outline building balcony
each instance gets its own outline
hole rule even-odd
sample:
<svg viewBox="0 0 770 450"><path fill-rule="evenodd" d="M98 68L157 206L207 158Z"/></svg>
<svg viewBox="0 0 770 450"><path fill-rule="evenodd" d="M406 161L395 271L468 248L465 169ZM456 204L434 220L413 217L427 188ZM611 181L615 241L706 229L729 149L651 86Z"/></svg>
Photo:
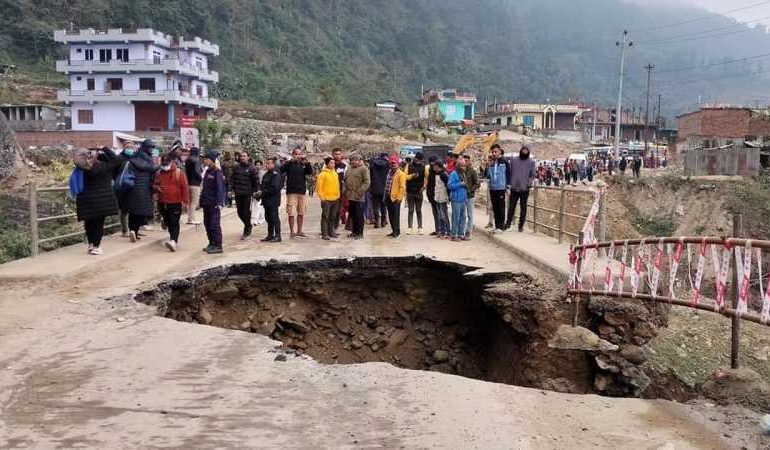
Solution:
<svg viewBox="0 0 770 450"><path fill-rule="evenodd" d="M96 31L93 27L71 32L64 30L58 30L54 31L54 41L65 44L76 43L84 44L101 43L151 42L164 47L170 48L174 40L172 36L147 28L141 29L131 32L125 32L120 28L103 31Z"/></svg>
<svg viewBox="0 0 770 450"><path fill-rule="evenodd" d="M61 102L67 103L78 102L88 102L92 103L105 102L163 102L167 103L172 102L187 104L209 109L216 109L218 106L218 100L207 97L202 97L186 91L172 90L160 90L154 91L144 90L140 90L84 91L60 90L57 93L57 99Z"/></svg>
<svg viewBox="0 0 770 450"><path fill-rule="evenodd" d="M174 58L167 58L163 59L143 59L124 61L115 59L109 62L90 61L80 60L60 60L56 61L56 70L64 74L77 73L124 73L128 74L136 72L161 72L165 73L169 72L178 73L205 81L210 82L219 82L219 77L218 72L199 68L196 66L188 64Z"/></svg>
<svg viewBox="0 0 770 450"><path fill-rule="evenodd" d="M219 56L219 45L211 43L210 41L196 37L191 40L181 40L176 43L175 47L180 48L186 50L190 49L194 49L199 51L204 54L212 56Z"/></svg>

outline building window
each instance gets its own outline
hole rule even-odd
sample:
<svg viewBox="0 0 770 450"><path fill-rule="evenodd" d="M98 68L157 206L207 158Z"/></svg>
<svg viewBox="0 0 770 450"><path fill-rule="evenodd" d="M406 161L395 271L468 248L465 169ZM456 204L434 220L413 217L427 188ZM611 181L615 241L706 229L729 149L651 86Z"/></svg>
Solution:
<svg viewBox="0 0 770 450"><path fill-rule="evenodd" d="M109 78L106 80L107 86L107 91L118 91L123 89L123 80L120 78Z"/></svg>
<svg viewBox="0 0 770 450"><path fill-rule="evenodd" d="M199 97L203 97L203 87L204 86L198 85L196 87L196 95Z"/></svg>
<svg viewBox="0 0 770 450"><path fill-rule="evenodd" d="M77 76L76 79L77 81L81 81L82 79L82 77L81 76Z"/></svg>
<svg viewBox="0 0 770 450"><path fill-rule="evenodd" d="M81 124L93 124L93 110L78 110L78 123Z"/></svg>
<svg viewBox="0 0 770 450"><path fill-rule="evenodd" d="M93 78L89 78L86 80L87 90L90 91L96 90L95 89L95 79Z"/></svg>
<svg viewBox="0 0 770 450"><path fill-rule="evenodd" d="M82 53L82 48L77 48L76 51L76 53Z"/></svg>
<svg viewBox="0 0 770 450"><path fill-rule="evenodd" d="M125 63L129 62L129 50L127 49L117 49L116 52L116 59L120 61Z"/></svg>
<svg viewBox="0 0 770 450"><path fill-rule="evenodd" d="M100 49L99 52L99 59L101 63L107 63L111 61L112 59L112 49Z"/></svg>
<svg viewBox="0 0 770 450"><path fill-rule="evenodd" d="M155 78L140 78L139 81L139 89L143 91L146 91L155 92Z"/></svg>
<svg viewBox="0 0 770 450"><path fill-rule="evenodd" d="M86 49L85 52L85 60L88 61L93 61L94 59L94 54L93 49Z"/></svg>

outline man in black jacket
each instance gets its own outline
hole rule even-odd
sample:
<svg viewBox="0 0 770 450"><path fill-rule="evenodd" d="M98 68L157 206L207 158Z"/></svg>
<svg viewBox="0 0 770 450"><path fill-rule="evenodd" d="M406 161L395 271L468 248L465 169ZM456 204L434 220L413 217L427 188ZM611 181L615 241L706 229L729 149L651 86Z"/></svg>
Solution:
<svg viewBox="0 0 770 450"><path fill-rule="evenodd" d="M375 224L374 228L385 227L387 224L387 210L384 197L386 181L389 170L388 158L386 153L380 153L380 155L372 160L370 164L370 190L373 207L373 212Z"/></svg>
<svg viewBox="0 0 770 450"><path fill-rule="evenodd" d="M422 212L423 194L427 181L423 154L419 151L415 156L415 160L408 164L407 169L406 195L408 211L408 227L407 234L414 234L413 223L413 217L416 212L417 224L417 234L423 235L423 221Z"/></svg>
<svg viewBox="0 0 770 450"><path fill-rule="evenodd" d="M235 198L238 216L244 225L244 230L241 239L246 241L250 238L252 230L251 215L251 203L253 195L259 188L259 177L256 168L250 163L248 153L245 151L240 154L240 159L237 165L233 167L229 186L232 190L233 197Z"/></svg>
<svg viewBox="0 0 770 450"><path fill-rule="evenodd" d="M278 212L281 200L281 176L276 168L276 158L268 158L265 165L266 171L262 178L259 194L265 211L265 218L267 223L268 233L267 237L261 240L263 242L281 242L281 235L280 220Z"/></svg>
<svg viewBox="0 0 770 450"><path fill-rule="evenodd" d="M196 209L199 205L202 176L203 169L200 158L200 149L193 146L190 150L190 155L184 164L185 172L188 181L190 202L187 213L188 217L187 224L192 224L197 225L201 223L197 220Z"/></svg>
<svg viewBox="0 0 770 450"><path fill-rule="evenodd" d="M281 173L286 176L287 212L289 220L290 234L291 239L296 237L303 238L307 236L302 232L304 214L306 210L307 177L313 173L312 167L308 161L304 158L301 147L296 147L292 152L292 160L282 165L280 169ZM296 215L296 234L295 231L295 213Z"/></svg>

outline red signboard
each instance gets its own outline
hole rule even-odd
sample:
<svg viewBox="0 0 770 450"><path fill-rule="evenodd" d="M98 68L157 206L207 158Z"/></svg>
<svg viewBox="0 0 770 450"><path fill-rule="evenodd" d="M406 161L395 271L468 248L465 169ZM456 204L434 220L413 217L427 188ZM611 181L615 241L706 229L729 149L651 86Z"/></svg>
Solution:
<svg viewBox="0 0 770 450"><path fill-rule="evenodd" d="M180 129L181 128L194 128L195 122L200 119L193 117L180 117L179 122Z"/></svg>

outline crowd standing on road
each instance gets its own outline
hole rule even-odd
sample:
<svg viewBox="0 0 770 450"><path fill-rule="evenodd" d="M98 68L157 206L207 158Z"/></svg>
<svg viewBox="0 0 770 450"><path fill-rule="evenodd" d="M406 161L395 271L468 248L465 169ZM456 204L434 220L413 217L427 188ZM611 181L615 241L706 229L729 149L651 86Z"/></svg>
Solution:
<svg viewBox="0 0 770 450"><path fill-rule="evenodd" d="M105 218L119 214L123 228L123 236L136 243L156 215L169 236L164 245L172 252L178 250L181 218L186 213L187 225L201 225L198 218L201 211L208 240L205 252L215 254L223 252L221 209L234 204L242 227L241 240L251 240L254 226L266 222L266 236L260 241L268 243L282 242L280 208L284 189L286 202L285 209L291 239L307 239L305 218L308 204L316 192L321 209L320 239L328 241L340 239L340 225L349 231L348 239L363 240L367 222L376 229L390 226L389 238L401 237L401 208L406 208L407 222L406 234L426 235L422 205L427 198L433 220L432 236L457 242L471 239L474 223L475 198L483 180L487 185L487 227L497 234L512 229L518 208L517 231L523 232L527 219L527 202L533 185L557 186L592 181L596 174L610 173L617 168L622 176L629 167L635 177L639 178L642 165L640 158L584 162L569 159L560 164L556 161L534 161L529 146L524 145L517 156L506 158L500 145L492 145L488 158L477 171L469 155L450 155L444 160L432 155L426 162L421 152L404 161L396 154L381 153L368 161L356 152L346 158L341 148L334 148L328 157L314 167L307 158L302 147L294 148L288 161L275 158L252 162L247 151L237 153L235 157L223 156L216 150L185 149L177 140L164 155L148 138L137 147L128 141L119 154L108 148L92 151L80 150L75 153L75 169L71 178L71 189L76 197L78 219L83 221L90 254L100 255Z"/></svg>

